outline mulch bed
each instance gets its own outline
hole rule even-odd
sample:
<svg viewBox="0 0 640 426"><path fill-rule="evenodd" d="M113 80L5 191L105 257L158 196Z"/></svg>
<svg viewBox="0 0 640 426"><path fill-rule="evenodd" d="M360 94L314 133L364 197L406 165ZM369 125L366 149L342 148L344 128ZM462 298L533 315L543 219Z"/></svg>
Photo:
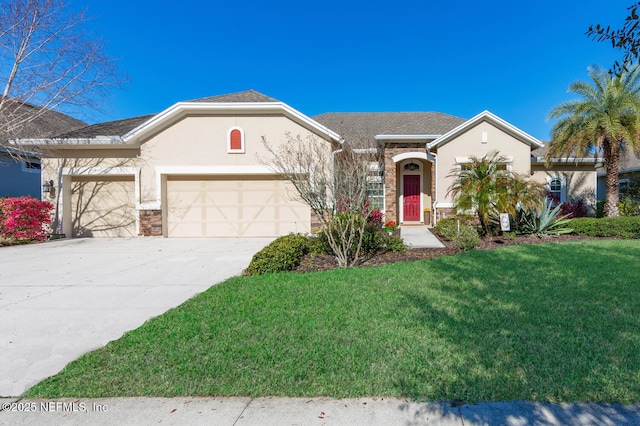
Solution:
<svg viewBox="0 0 640 426"><path fill-rule="evenodd" d="M455 255L461 251L450 242L441 240L445 247L443 248L429 248L409 249L405 253L387 252L380 253L376 255L365 257L359 266L363 267L387 264L406 261L411 261L436 258L445 255ZM558 242L582 240L598 240L603 238L588 237L576 235L565 235L540 237L533 235L524 235L515 237L505 238L500 236L484 238L476 249L485 250L491 250L500 247L522 244L536 244L548 242ZM338 265L334 256L325 254L318 255L308 255L302 258L300 265L294 271L302 273L337 269Z"/></svg>

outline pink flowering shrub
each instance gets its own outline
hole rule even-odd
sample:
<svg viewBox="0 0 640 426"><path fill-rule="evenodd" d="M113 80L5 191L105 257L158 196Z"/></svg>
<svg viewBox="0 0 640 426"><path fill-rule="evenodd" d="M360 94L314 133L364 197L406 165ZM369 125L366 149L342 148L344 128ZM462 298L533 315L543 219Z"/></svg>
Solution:
<svg viewBox="0 0 640 426"><path fill-rule="evenodd" d="M43 227L51 222L50 213L53 209L53 205L47 201L43 201L28 197L21 197L17 198L7 198L0 200L0 239L4 239L22 241L40 241L44 240L49 236L46 232Z"/></svg>
<svg viewBox="0 0 640 426"><path fill-rule="evenodd" d="M382 212L378 209L373 209L369 214L367 221L368 225L378 228L382 226L383 216L384 216Z"/></svg>

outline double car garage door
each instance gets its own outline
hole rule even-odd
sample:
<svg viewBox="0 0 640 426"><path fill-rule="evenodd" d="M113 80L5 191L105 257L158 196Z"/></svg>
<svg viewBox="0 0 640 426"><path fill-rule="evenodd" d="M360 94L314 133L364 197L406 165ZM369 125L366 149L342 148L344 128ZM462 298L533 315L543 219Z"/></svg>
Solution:
<svg viewBox="0 0 640 426"><path fill-rule="evenodd" d="M310 231L310 208L296 199L294 187L287 181L268 176L239 178L235 176L222 177L218 176L168 176L166 190L167 203L167 232L169 237L271 237L296 232L301 233Z"/></svg>
<svg viewBox="0 0 640 426"><path fill-rule="evenodd" d="M296 232L301 233L310 231L310 212L308 206L296 200L295 191L290 183L272 176L240 178L236 176L225 177L215 176L169 176L166 184L167 232L168 237L271 237ZM133 176L103 177L74 177L72 184L72 215L74 236L115 237L128 237L136 235L135 183Z"/></svg>

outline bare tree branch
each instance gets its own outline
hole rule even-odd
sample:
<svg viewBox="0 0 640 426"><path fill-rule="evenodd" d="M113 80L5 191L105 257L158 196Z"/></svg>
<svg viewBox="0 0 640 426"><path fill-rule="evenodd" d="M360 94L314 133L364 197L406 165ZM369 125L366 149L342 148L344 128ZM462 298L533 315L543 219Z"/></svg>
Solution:
<svg viewBox="0 0 640 426"><path fill-rule="evenodd" d="M79 116L91 110L99 112L109 89L121 85L124 79L117 70L115 60L106 55L104 43L85 31L86 24L89 20L85 12L73 13L64 0L0 0L0 110L0 145L6 145L8 140L20 136L25 126L52 110L62 109L67 113Z"/></svg>
<svg viewBox="0 0 640 426"><path fill-rule="evenodd" d="M329 243L340 266L352 266L358 262L363 241L364 231L371 209L368 197L368 178L370 174L370 165L378 160L377 152L364 149L352 149L346 144L332 152L327 147L327 143L312 136L304 139L299 135L286 134L286 142L274 146L264 138L263 142L272 159L260 159L284 178L293 184L301 200L309 206L321 223Z"/></svg>

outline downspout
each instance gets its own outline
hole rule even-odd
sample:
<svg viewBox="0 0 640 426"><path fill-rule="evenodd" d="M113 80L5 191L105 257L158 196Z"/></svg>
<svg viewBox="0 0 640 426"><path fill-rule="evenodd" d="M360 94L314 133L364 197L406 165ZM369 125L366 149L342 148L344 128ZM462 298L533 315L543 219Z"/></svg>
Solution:
<svg viewBox="0 0 640 426"><path fill-rule="evenodd" d="M435 166L435 180L434 185L435 191L434 191L433 212L433 225L435 226L437 223L437 215L438 193L438 184L437 180L438 174L438 169L437 154L432 153L429 148L428 143L426 143L425 146L427 154L427 157L433 157L433 162Z"/></svg>

